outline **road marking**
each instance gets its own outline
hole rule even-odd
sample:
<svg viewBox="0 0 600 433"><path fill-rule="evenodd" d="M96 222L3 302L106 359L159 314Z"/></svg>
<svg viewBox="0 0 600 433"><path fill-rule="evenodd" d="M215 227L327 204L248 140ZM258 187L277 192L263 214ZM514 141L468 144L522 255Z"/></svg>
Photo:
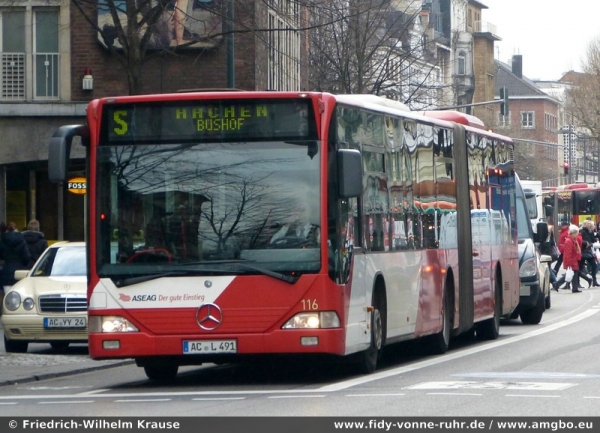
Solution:
<svg viewBox="0 0 600 433"><path fill-rule="evenodd" d="M212 398L209 397L205 398L192 398L193 401L219 401L238 400L243 400L247 398L245 397L228 397L230 398L225 397L221 398L216 397Z"/></svg>
<svg viewBox="0 0 600 433"><path fill-rule="evenodd" d="M501 389L547 391L552 390L562 390L578 385L574 383L551 383L529 382L478 382L456 381L448 381L444 382L427 382L402 388L405 389L419 390L440 389L480 389L503 390Z"/></svg>
<svg viewBox="0 0 600 433"><path fill-rule="evenodd" d="M272 399L276 399L295 398L322 398L326 396L324 395L280 395L278 396L268 396L267 398Z"/></svg>
<svg viewBox="0 0 600 433"><path fill-rule="evenodd" d="M474 372L472 373L462 373L454 374L451 376L460 377L485 378L522 379L577 379L600 378L600 374L583 374L577 373L555 372Z"/></svg>
<svg viewBox="0 0 600 433"><path fill-rule="evenodd" d="M115 400L115 402L123 403L136 402L154 402L171 401L171 399L170 398L167 398L163 399L127 399Z"/></svg>
<svg viewBox="0 0 600 433"><path fill-rule="evenodd" d="M560 396L558 395L540 395L536 394L534 395L530 394L520 395L511 394L507 394L506 397L521 397L532 398L530 397L537 398L560 398Z"/></svg>
<svg viewBox="0 0 600 433"><path fill-rule="evenodd" d="M481 396L484 394L468 393L452 393L448 392L446 393L440 392L436 392L438 393L426 393L426 395L448 395L457 396L455 395L462 396Z"/></svg>
<svg viewBox="0 0 600 433"><path fill-rule="evenodd" d="M78 395L82 396L89 395L97 394L103 392L110 391L110 389L97 389L95 390L87 391L79 393Z"/></svg>
<svg viewBox="0 0 600 433"><path fill-rule="evenodd" d="M389 393L387 394L348 394L344 396L349 397L376 397L380 396L384 397L393 396L403 396L407 394L401 393Z"/></svg>
<svg viewBox="0 0 600 433"><path fill-rule="evenodd" d="M76 401L70 400L72 401L44 401L37 403L40 404L83 404L94 403L93 399L88 401L80 400L74 400Z"/></svg>
<svg viewBox="0 0 600 433"><path fill-rule="evenodd" d="M417 362L411 365L395 368L366 376L363 376L329 385L316 389L321 392L332 392L347 389L352 387L414 371L471 355L538 336L572 324L590 317L600 312L598 309L589 309L580 314L562 322L542 327L527 333L475 347L466 349L456 352L448 353L441 357L437 357L428 360Z"/></svg>

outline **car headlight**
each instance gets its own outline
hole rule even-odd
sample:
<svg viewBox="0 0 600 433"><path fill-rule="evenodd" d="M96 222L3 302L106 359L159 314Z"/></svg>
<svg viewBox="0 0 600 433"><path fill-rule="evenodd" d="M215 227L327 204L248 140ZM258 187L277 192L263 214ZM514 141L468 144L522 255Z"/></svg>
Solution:
<svg viewBox="0 0 600 433"><path fill-rule="evenodd" d="M538 271L537 261L536 257L533 257L529 259L524 261L519 270L519 275L521 278L526 277L531 277L536 275Z"/></svg>
<svg viewBox="0 0 600 433"><path fill-rule="evenodd" d="M304 312L297 314L287 321L282 327L282 329L313 329L336 328L340 327L340 321L336 312Z"/></svg>
<svg viewBox="0 0 600 433"><path fill-rule="evenodd" d="M23 302L23 308L28 311L32 310L35 304L34 300L32 298L28 297Z"/></svg>
<svg viewBox="0 0 600 433"><path fill-rule="evenodd" d="M139 332L139 329L126 318L118 316L89 316L89 332L102 333L132 332Z"/></svg>
<svg viewBox="0 0 600 433"><path fill-rule="evenodd" d="M5 296L4 300L4 304L7 310L11 311L15 311L16 310L20 307L21 303L21 297L19 293L15 291L12 291Z"/></svg>

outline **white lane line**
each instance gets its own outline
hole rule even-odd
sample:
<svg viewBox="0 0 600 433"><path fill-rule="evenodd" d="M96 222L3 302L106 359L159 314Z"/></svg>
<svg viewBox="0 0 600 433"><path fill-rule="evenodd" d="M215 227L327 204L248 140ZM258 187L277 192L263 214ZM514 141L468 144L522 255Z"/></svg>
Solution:
<svg viewBox="0 0 600 433"><path fill-rule="evenodd" d="M276 399L295 398L320 398L327 397L324 395L280 395L278 396L268 396L267 398L272 399Z"/></svg>
<svg viewBox="0 0 600 433"><path fill-rule="evenodd" d="M78 394L77 395L81 396L97 394L103 392L110 391L110 389L95 389L97 390L85 391Z"/></svg>
<svg viewBox="0 0 600 433"><path fill-rule="evenodd" d="M403 396L407 394L401 393L387 393L385 394L348 394L344 396L347 397L377 397L382 396L380 397L397 396Z"/></svg>
<svg viewBox="0 0 600 433"><path fill-rule="evenodd" d="M534 394L536 395L530 394L521 395L515 394L507 394L506 397L516 397L535 398L559 398L562 396L558 395L542 395Z"/></svg>
<svg viewBox="0 0 600 433"><path fill-rule="evenodd" d="M170 401L173 399L167 398L165 399L127 399L115 400L115 402L123 403L136 402L159 402Z"/></svg>
<svg viewBox="0 0 600 433"><path fill-rule="evenodd" d="M190 400L197 401L220 401L239 400L243 400L247 398L245 397L234 397L226 398L228 397L218 398L219 397L212 398L208 397L206 398L193 398Z"/></svg>
<svg viewBox="0 0 600 433"><path fill-rule="evenodd" d="M600 396L584 396L586 397L582 397L585 399L600 399Z"/></svg>
<svg viewBox="0 0 600 433"><path fill-rule="evenodd" d="M454 395L461 396L481 396L484 394L472 393L460 393L442 392L437 392L433 393L426 393L426 395L449 395L456 396Z"/></svg>
<svg viewBox="0 0 600 433"><path fill-rule="evenodd" d="M40 404L85 404L94 403L94 401L92 400L84 401L86 400L74 400L76 401L70 400L72 401L44 401L37 403Z"/></svg>
<svg viewBox="0 0 600 433"><path fill-rule="evenodd" d="M363 376L329 385L316 389L320 392L333 392L342 390L367 383L421 369L453 360L462 358L467 356L524 340L553 331L572 324L590 317L600 312L598 309L589 309L578 315L559 323L542 327L530 332L505 339L496 341L472 348L465 349L457 352L448 353L443 356L433 358L428 360L417 362L411 365L395 368L366 376Z"/></svg>
<svg viewBox="0 0 600 433"><path fill-rule="evenodd" d="M0 402L0 405L14 405L18 404L18 402Z"/></svg>

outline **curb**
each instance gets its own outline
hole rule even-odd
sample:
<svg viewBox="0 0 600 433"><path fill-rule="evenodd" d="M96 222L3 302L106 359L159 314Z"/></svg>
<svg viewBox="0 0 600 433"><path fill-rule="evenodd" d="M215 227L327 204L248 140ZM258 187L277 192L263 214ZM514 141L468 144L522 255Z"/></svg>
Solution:
<svg viewBox="0 0 600 433"><path fill-rule="evenodd" d="M43 373L31 376L27 376L17 379L11 379L0 381L0 387L4 386L35 382L48 379L73 375L117 367L135 364L135 360L131 359L109 364L99 364L101 365L73 369L65 371Z"/></svg>

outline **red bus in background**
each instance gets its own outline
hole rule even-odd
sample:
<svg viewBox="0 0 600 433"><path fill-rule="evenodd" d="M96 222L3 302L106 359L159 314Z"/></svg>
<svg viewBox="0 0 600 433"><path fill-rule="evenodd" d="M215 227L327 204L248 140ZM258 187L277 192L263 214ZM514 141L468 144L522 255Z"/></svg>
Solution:
<svg viewBox="0 0 600 433"><path fill-rule="evenodd" d="M330 355L354 362L361 372L374 372L384 345L421 337L436 352L445 353L453 336L473 330L481 339L496 339L501 317L511 315L519 301L519 283L512 140L472 126L459 113L447 121L436 114L420 115L393 101L369 95L337 95L307 92L199 92L105 98L89 102L87 124L61 127L50 140L49 179L60 183L67 178L69 151L73 137L80 136L88 152L88 166L89 353L93 359L134 358L150 379L172 380L181 365L235 361L256 355Z"/></svg>
<svg viewBox="0 0 600 433"><path fill-rule="evenodd" d="M600 188L583 183L577 183L557 187L552 190L543 191L543 203L545 207L549 205L552 206L551 211L555 221L558 225L562 221L568 221L578 226L586 220L591 219L596 225L600 220Z"/></svg>

